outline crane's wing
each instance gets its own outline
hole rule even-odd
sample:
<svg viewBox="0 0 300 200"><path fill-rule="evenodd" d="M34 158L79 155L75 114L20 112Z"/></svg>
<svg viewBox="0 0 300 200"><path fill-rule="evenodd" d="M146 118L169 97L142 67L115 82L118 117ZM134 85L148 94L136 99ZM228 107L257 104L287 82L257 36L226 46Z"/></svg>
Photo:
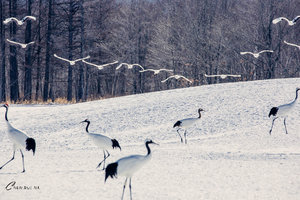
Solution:
<svg viewBox="0 0 300 200"><path fill-rule="evenodd" d="M81 61L85 63L96 67L100 70L104 69L103 68L103 67L113 64L115 64L119 61L114 61L114 62L101 65L97 65L86 61L84 59Z"/></svg>
<svg viewBox="0 0 300 200"><path fill-rule="evenodd" d="M254 55L254 53L250 52L240 52L241 55L249 54Z"/></svg>
<svg viewBox="0 0 300 200"><path fill-rule="evenodd" d="M241 77L241 75L235 75L231 74L227 74L224 76L237 77Z"/></svg>
<svg viewBox="0 0 300 200"><path fill-rule="evenodd" d="M72 62L76 62L81 61L83 60L88 59L91 57L89 56L86 57L77 59Z"/></svg>
<svg viewBox="0 0 300 200"><path fill-rule="evenodd" d="M145 72L149 71L156 72L158 70L150 69L145 69L140 71L138 71L142 73Z"/></svg>
<svg viewBox="0 0 300 200"><path fill-rule="evenodd" d="M180 75L179 78L182 78L191 83L192 83L192 81L183 76Z"/></svg>
<svg viewBox="0 0 300 200"><path fill-rule="evenodd" d="M273 20L272 21L273 24L277 24L279 22L284 18L282 17L278 17L280 18L277 18Z"/></svg>
<svg viewBox="0 0 300 200"><path fill-rule="evenodd" d="M72 62L70 60L60 57L55 54L54 53L54 57L55 57L62 60L69 62Z"/></svg>
<svg viewBox="0 0 300 200"><path fill-rule="evenodd" d="M82 60L82 62L92 66L96 66L95 67L99 68L99 66L95 64L88 62L84 60ZM103 69L103 68L102 67L102 69Z"/></svg>
<svg viewBox="0 0 300 200"><path fill-rule="evenodd" d="M27 45L34 44L36 42L32 41L28 43L27 44Z"/></svg>
<svg viewBox="0 0 300 200"><path fill-rule="evenodd" d="M120 69L123 65L127 65L128 67L128 64L126 63L123 63L119 64L116 68L116 70Z"/></svg>
<svg viewBox="0 0 300 200"><path fill-rule="evenodd" d="M159 69L159 71L164 71L173 72L173 70L167 69L161 68L163 69Z"/></svg>
<svg viewBox="0 0 300 200"><path fill-rule="evenodd" d="M143 68L140 64L133 64L131 65L139 67L143 70L144 70L144 66Z"/></svg>
<svg viewBox="0 0 300 200"><path fill-rule="evenodd" d="M7 39L8 42L14 44L21 45L22 47L23 44L17 42Z"/></svg>
<svg viewBox="0 0 300 200"><path fill-rule="evenodd" d="M98 66L101 67L103 67L101 68L111 65L118 63L118 61L115 61L113 62L101 65Z"/></svg>
<svg viewBox="0 0 300 200"><path fill-rule="evenodd" d="M36 21L36 17L32 16L26 16L20 21L24 22L28 19Z"/></svg>
<svg viewBox="0 0 300 200"><path fill-rule="evenodd" d="M207 77L216 77L220 75L210 75L204 74L206 78Z"/></svg>
<svg viewBox="0 0 300 200"><path fill-rule="evenodd" d="M5 24L10 23L8 22L14 21L18 24L21 22L16 18L12 17L6 19L2 22Z"/></svg>
<svg viewBox="0 0 300 200"><path fill-rule="evenodd" d="M296 16L292 21L293 23L297 23L295 22L297 21L300 19L300 15Z"/></svg>
<svg viewBox="0 0 300 200"><path fill-rule="evenodd" d="M285 44L296 47L300 48L300 45L293 44L288 42L284 41Z"/></svg>
<svg viewBox="0 0 300 200"><path fill-rule="evenodd" d="M269 52L273 53L273 50L263 50L258 53L260 54L265 52Z"/></svg>
<svg viewBox="0 0 300 200"><path fill-rule="evenodd" d="M170 79L170 78L174 78L176 76L172 75L174 76L171 76L166 79L161 81L163 83Z"/></svg>

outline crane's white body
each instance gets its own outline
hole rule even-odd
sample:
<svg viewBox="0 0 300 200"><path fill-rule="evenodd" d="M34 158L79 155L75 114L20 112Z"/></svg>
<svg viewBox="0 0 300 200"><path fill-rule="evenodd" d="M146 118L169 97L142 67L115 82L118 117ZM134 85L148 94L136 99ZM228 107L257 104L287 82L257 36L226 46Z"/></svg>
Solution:
<svg viewBox="0 0 300 200"><path fill-rule="evenodd" d="M119 69L123 66L127 66L128 69L132 69L135 65L136 66L142 69L143 70L144 70L144 66L143 68L140 64L134 64L123 63L119 64L116 68L117 71Z"/></svg>
<svg viewBox="0 0 300 200"><path fill-rule="evenodd" d="M97 67L99 70L102 70L104 67L118 63L118 61L114 61L114 62L101 65L99 65L92 63L88 62L83 59L82 62L87 64L93 66Z"/></svg>
<svg viewBox="0 0 300 200"><path fill-rule="evenodd" d="M196 118L187 118L179 120L173 125L173 128L178 127L177 132L181 139L181 142L183 142L183 140L179 132L180 129L184 129L185 144L186 142L187 144L187 142L186 136L187 128L191 127L194 123L201 119L201 111L205 111L203 109L199 108L198 111L199 116Z"/></svg>
<svg viewBox="0 0 300 200"><path fill-rule="evenodd" d="M91 133L87 133L88 137L93 141L96 146L103 150L108 150L113 149L112 146L112 142L111 138L108 137L100 134Z"/></svg>
<svg viewBox="0 0 300 200"><path fill-rule="evenodd" d="M8 135L13 144L13 155L12 159L11 159L3 165L0 168L1 169L6 165L11 162L14 158L16 149L19 149L22 156L23 170L22 172L25 172L24 160L24 156L22 150L26 149L27 150L29 151L32 150L34 156L36 145L35 141L33 138L29 138L25 133L13 127L8 120L8 116L7 118L8 112L8 104L3 104L5 105L1 106L6 108L5 118Z"/></svg>
<svg viewBox="0 0 300 200"><path fill-rule="evenodd" d="M117 140L109 138L109 137L99 134L94 133L90 133L88 130L89 124L90 126L90 122L87 118L86 120L82 121L82 123L85 122L87 123L86 130L86 132L89 138L93 141L96 146L103 150L104 158L98 165L97 168L100 167L101 164L104 163L103 166L103 171L105 168L105 161L110 155L108 151L109 150L113 149L117 147L121 149L121 148ZM106 154L107 152L107 156Z"/></svg>
<svg viewBox="0 0 300 200"><path fill-rule="evenodd" d="M150 161L152 157L150 153L149 155L133 155L119 159L120 160L116 161L118 163L117 174L121 176L130 177L132 177L134 173L138 171L140 169Z"/></svg>
<svg viewBox="0 0 300 200"><path fill-rule="evenodd" d="M36 21L36 17L32 16L26 16L21 20L16 19L18 18L12 17L8 18L3 21L4 24L7 24L14 21L18 24L16 25L23 25L26 20L28 19Z"/></svg>
<svg viewBox="0 0 300 200"><path fill-rule="evenodd" d="M261 53L270 52L268 53L273 53L273 50L262 50L262 51L254 53L255 52L240 52L241 55L249 54L255 56L253 57L258 58Z"/></svg>
<svg viewBox="0 0 300 200"><path fill-rule="evenodd" d="M180 120L179 120L181 123L182 124L178 127L185 129L186 129L194 125L195 123L196 122L200 120L200 118L188 118Z"/></svg>
<svg viewBox="0 0 300 200"><path fill-rule="evenodd" d="M129 178L130 198L131 200L132 198L131 185L131 180L133 175L146 164L151 160L151 151L149 145L150 144L157 144L150 140L146 140L145 145L148 151L146 155L133 155L125 157L122 158L113 163L109 164L105 170L105 182L109 175L112 179L113 178L119 175L121 176L125 176L126 177L125 182L123 186L122 198L120 199L123 199L125 189L127 181L128 177Z"/></svg>
<svg viewBox="0 0 300 200"><path fill-rule="evenodd" d="M182 79L181 78L191 83L192 83L192 81L185 77L181 75L171 75L173 76L169 76L167 79L160 81L163 83L167 81L172 78L178 79Z"/></svg>
<svg viewBox="0 0 300 200"><path fill-rule="evenodd" d="M271 134L273 128L274 122L274 121L280 117L282 117L284 118L284 122L286 134L288 134L286 126L286 119L295 107L298 96L298 92L300 89L300 88L296 88L296 95L295 99L291 102L287 104L285 104L275 107L272 108L269 113L269 117L273 116L271 128L269 132Z"/></svg>
<svg viewBox="0 0 300 200"><path fill-rule="evenodd" d="M55 53L54 56L55 57L59 59L70 63L70 65L75 65L76 62L81 61L87 59L89 59L91 57L89 56L82 58L81 58L74 60L69 60L56 55Z"/></svg>
<svg viewBox="0 0 300 200"><path fill-rule="evenodd" d="M28 137L25 133L15 128L7 121L6 122L7 130L9 138L12 142L14 145L14 150L19 149L25 149L26 147L26 140Z"/></svg>
<svg viewBox="0 0 300 200"><path fill-rule="evenodd" d="M279 17L273 20L272 23L275 24L276 24L281 21L284 20L288 23L289 26L292 26L296 24L296 21L300 18L300 14L299 16L297 16L292 20L290 20L284 17Z"/></svg>
<svg viewBox="0 0 300 200"><path fill-rule="evenodd" d="M278 111L276 115L278 117L287 117L291 114L291 110L293 110L296 104L296 100L293 101L293 102L286 104L281 105L277 107L278 109Z"/></svg>
<svg viewBox="0 0 300 200"><path fill-rule="evenodd" d="M7 39L7 40L9 43L19 45L23 48L27 48L27 46L36 43L34 41L30 42L25 44L26 43L21 43L17 42Z"/></svg>

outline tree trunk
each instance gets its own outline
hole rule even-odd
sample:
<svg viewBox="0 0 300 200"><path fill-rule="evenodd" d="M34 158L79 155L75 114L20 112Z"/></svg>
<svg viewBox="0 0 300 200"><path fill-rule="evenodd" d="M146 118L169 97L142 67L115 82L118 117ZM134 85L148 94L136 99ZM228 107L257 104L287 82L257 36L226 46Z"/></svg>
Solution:
<svg viewBox="0 0 300 200"><path fill-rule="evenodd" d="M5 13L5 10L3 1L1 0L0 3L0 25L1 33L0 31L1 39L0 37L1 43L1 64L1 88L0 95L1 93L0 100L1 102L5 102L6 100L6 72L5 47L6 49L5 40L5 31L3 22Z"/></svg>
<svg viewBox="0 0 300 200"><path fill-rule="evenodd" d="M84 51L85 38L84 37L84 10L83 3L84 5L84 0L81 0L80 3L81 17L80 21L81 25L81 36L80 49L80 53L81 57L84 57L83 53ZM79 76L78 94L78 100L83 100L83 96L84 82L84 67L83 63L80 63Z"/></svg>
<svg viewBox="0 0 300 200"><path fill-rule="evenodd" d="M10 98L12 102L15 102L19 100L19 91L18 72L17 53L16 47L12 45L10 45L10 59L9 57L10 65ZM16 17L17 3L17 1L15 0L11 0L9 3L9 11L10 17ZM10 23L10 38L13 40L15 40L16 32L16 24L14 23Z"/></svg>
<svg viewBox="0 0 300 200"><path fill-rule="evenodd" d="M73 53L72 55L73 47L73 12L74 14L73 5L74 4L73 0L70 0L69 5L69 25L68 29L69 33L68 39L69 43L68 45L69 55L69 60L73 60ZM68 77L67 94L67 100L70 101L72 100L72 94L73 78L73 74L72 67L73 66L69 65L68 70Z"/></svg>
<svg viewBox="0 0 300 200"><path fill-rule="evenodd" d="M52 20L53 4L53 0L49 0L48 9L48 21L47 30L46 43L46 47L45 70L44 90L43 93L43 101L47 101L48 100L49 92L49 87L50 63L50 55L51 43L52 27Z"/></svg>
<svg viewBox="0 0 300 200"><path fill-rule="evenodd" d="M32 95L32 77L31 50L31 45L29 45L26 50L25 55L25 71L24 96L24 100L28 100L31 101ZM25 43L27 43L31 42L31 20L28 20L26 25L25 36ZM27 2L27 15L30 16L31 16L31 8L32 2L33 1L29 0Z"/></svg>
<svg viewBox="0 0 300 200"><path fill-rule="evenodd" d="M35 99L37 102L39 98L40 86L40 79L41 75L40 71L41 59L40 53L41 55L41 12L42 12L41 8L42 4L42 0L39 0L39 9L38 26L38 39L37 60L37 66L36 83L36 90Z"/></svg>

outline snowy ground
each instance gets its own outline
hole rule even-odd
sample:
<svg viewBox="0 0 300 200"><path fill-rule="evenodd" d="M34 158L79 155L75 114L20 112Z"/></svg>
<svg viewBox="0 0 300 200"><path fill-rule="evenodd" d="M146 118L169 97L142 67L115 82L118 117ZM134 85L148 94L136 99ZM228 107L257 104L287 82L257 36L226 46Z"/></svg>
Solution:
<svg viewBox="0 0 300 200"><path fill-rule="evenodd" d="M20 153L16 153L16 159L0 171L0 200L19 199L120 199L125 178L109 179L104 185L104 172L95 168L103 156L101 150L97 149L85 134L85 126L79 123L87 118L91 121L90 131L107 135L118 140L122 148L122 152L118 150L112 151L108 163L130 154L146 154L143 140L150 138L161 145L152 147L153 153L152 161L132 178L133 199L198 199L229 199L300 200L300 102L287 121L289 135L285 134L282 118L276 122L271 137L268 132L272 121L267 116L271 107L290 102L295 98L295 88L300 86L300 78L262 81L220 84L144 94L71 105L54 105L44 106L11 105L8 117L12 124L36 139L37 145L36 155L32 157L32 152L25 152L25 162L26 172L22 174L22 163ZM199 123L188 131L188 145L181 144L173 125L179 118L196 117L199 106L205 110ZM5 108L0 108L0 161L1 165L12 157L12 145L8 139L5 127L4 118ZM14 189L7 191L6 187L11 181L16 181L16 186L26 186L30 189ZM126 190L124 199L129 199L129 191Z"/></svg>

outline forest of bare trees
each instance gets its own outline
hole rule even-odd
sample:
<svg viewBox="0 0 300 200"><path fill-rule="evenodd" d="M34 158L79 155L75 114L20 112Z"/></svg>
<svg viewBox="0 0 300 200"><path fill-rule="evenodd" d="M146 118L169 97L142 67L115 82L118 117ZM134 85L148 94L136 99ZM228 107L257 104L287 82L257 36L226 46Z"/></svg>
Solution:
<svg viewBox="0 0 300 200"><path fill-rule="evenodd" d="M63 99L74 102L177 88L225 82L258 80L276 78L300 77L300 49L284 44L284 40L300 45L300 20L293 27L284 22L273 25L272 20L277 17L283 16L291 19L300 14L300 0L294 0L131 0L0 0L0 50L0 102L9 101L13 102L52 101ZM173 74L179 74L191 79L192 83L174 79L161 83L170 74L163 72L156 75L150 72L140 73L138 68L129 69L124 67L116 71L116 63L101 70L81 62L71 65L54 57L54 54L72 60L90 55L87 61L97 64L102 64L114 62L137 63L146 68L158 69L165 68L173 70ZM5 18L14 17L21 19L28 14L36 17L36 21L28 20L21 27L15 23L3 24ZM240 51L259 51L264 49L272 49L274 53L267 53L256 59L252 56L246 55L240 55ZM241 78L207 78L203 74L241 74ZM24 43L36 42L25 49L7 42L8 39Z"/></svg>

